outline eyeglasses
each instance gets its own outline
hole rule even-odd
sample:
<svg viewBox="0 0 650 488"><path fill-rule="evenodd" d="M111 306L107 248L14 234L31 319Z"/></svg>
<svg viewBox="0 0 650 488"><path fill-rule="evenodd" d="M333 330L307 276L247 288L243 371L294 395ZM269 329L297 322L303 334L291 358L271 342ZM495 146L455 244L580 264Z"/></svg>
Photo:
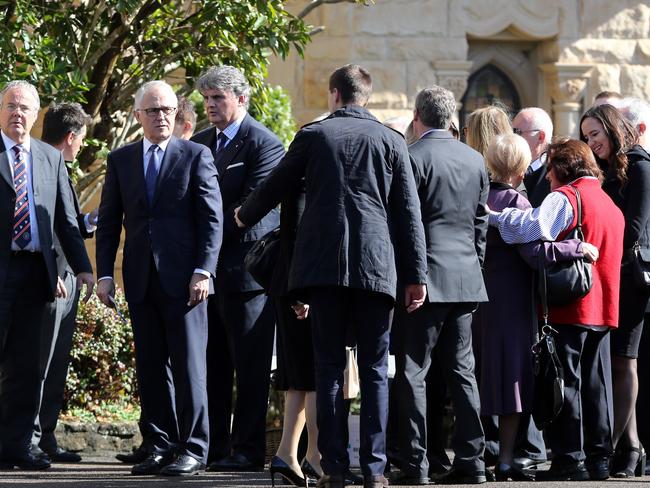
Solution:
<svg viewBox="0 0 650 488"><path fill-rule="evenodd" d="M135 110L139 112L144 112L148 117L153 118L157 117L158 113L161 113L166 116L172 115L177 109L177 107L150 107L152 108L140 109Z"/></svg>
<svg viewBox="0 0 650 488"><path fill-rule="evenodd" d="M539 129L524 130L517 128L513 128L513 133L514 133L521 136L522 134L527 133L538 132L541 130Z"/></svg>
<svg viewBox="0 0 650 488"><path fill-rule="evenodd" d="M31 112L35 111L35 109L29 106L25 105L19 105L11 103L6 104L2 107L8 111L8 112L13 113L17 111L19 111L24 114L27 114Z"/></svg>

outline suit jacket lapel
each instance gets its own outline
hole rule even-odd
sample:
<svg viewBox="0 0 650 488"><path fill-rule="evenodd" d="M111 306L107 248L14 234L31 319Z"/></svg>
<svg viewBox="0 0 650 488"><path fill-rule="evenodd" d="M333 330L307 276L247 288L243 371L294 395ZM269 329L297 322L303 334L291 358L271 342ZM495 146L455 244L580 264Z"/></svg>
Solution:
<svg viewBox="0 0 650 488"><path fill-rule="evenodd" d="M2 138L0 138L0 174L7 183L15 193L15 189L13 179L9 165L11 164L7 150L4 146Z"/></svg>
<svg viewBox="0 0 650 488"><path fill-rule="evenodd" d="M176 138L172 136L166 150L162 161L160 171L156 183L152 204L154 205L160 192L160 189L164 182L171 173L181 157L183 150L178 146Z"/></svg>
<svg viewBox="0 0 650 488"><path fill-rule="evenodd" d="M218 152L215 158L215 163L219 177L220 182L225 175L226 169L232 161L244 142L248 134L249 128L249 117L248 113L243 120L238 132L232 141L222 150Z"/></svg>

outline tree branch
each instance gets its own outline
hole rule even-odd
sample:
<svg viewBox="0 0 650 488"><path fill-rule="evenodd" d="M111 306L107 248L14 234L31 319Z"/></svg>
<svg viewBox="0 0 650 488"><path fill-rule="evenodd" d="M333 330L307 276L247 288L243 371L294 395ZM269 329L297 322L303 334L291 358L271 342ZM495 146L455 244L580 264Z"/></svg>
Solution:
<svg viewBox="0 0 650 488"><path fill-rule="evenodd" d="M311 0L296 17L300 19L304 19L312 11L317 8L324 4L334 4L346 2L349 3L357 3L357 0Z"/></svg>

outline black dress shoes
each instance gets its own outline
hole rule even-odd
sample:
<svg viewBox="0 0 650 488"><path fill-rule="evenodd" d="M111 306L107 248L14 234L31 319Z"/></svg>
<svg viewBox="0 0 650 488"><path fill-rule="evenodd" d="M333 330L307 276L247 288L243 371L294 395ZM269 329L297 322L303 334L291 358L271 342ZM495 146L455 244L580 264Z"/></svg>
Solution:
<svg viewBox="0 0 650 488"><path fill-rule="evenodd" d="M537 466L544 464L547 461L534 459L526 457L516 457L513 461L513 465L520 470L537 469Z"/></svg>
<svg viewBox="0 0 650 488"><path fill-rule="evenodd" d="M171 456L156 453L152 453L144 460L140 463L134 465L131 471L132 475L140 476L141 475L152 475L159 474L164 467L171 463Z"/></svg>
<svg viewBox="0 0 650 488"><path fill-rule="evenodd" d="M205 467L202 463L195 458L186 454L179 455L169 464L165 466L160 470L160 474L170 476L183 476L196 474Z"/></svg>
<svg viewBox="0 0 650 488"><path fill-rule="evenodd" d="M440 477L436 482L438 484L479 484L487 482L485 470L466 471L460 470L453 466L448 473Z"/></svg>
<svg viewBox="0 0 650 488"><path fill-rule="evenodd" d="M552 464L549 470L543 471L538 471L536 475L536 481L585 481L589 479L589 474L583 462L582 461L577 463L572 463L564 465Z"/></svg>
<svg viewBox="0 0 650 488"><path fill-rule="evenodd" d="M506 481L510 480L515 481L534 481L535 479L533 475L526 473L522 470L515 466L511 466L507 464L503 463L498 463L495 467L495 481Z"/></svg>
<svg viewBox="0 0 650 488"><path fill-rule="evenodd" d="M115 456L116 459L126 464L137 464L143 462L152 452L140 445L136 450L131 453L120 453Z"/></svg>
<svg viewBox="0 0 650 488"><path fill-rule="evenodd" d="M22 470L31 471L36 471L48 469L52 466L48 457L36 457L30 452L21 456L4 458L0 460L0 470L10 470L15 467Z"/></svg>
<svg viewBox="0 0 650 488"><path fill-rule="evenodd" d="M263 465L254 463L244 456L240 454L235 454L213 462L208 467L207 471L222 472L261 472L265 470Z"/></svg>
<svg viewBox="0 0 650 488"><path fill-rule="evenodd" d="M609 456L601 456L594 458L588 458L585 462L585 467L589 475L589 480L600 481L605 480L609 478L610 474L609 466L610 460Z"/></svg>
<svg viewBox="0 0 650 488"><path fill-rule="evenodd" d="M59 463L79 463L82 459L80 455L76 453L68 451L58 446L55 450L51 451L46 451L47 456L49 457L52 462Z"/></svg>

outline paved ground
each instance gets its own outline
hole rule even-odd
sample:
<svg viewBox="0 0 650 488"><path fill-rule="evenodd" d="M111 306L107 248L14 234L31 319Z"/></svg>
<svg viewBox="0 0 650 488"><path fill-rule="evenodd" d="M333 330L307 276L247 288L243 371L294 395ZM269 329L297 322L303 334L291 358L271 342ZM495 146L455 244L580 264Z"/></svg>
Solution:
<svg viewBox="0 0 650 488"><path fill-rule="evenodd" d="M237 488L267 486L271 485L269 473L248 473L237 475L206 473L184 478L155 477L151 476L135 478L129 475L130 467L105 458L86 458L83 463L76 465L55 464L50 470L37 473L31 473L15 470L11 472L6 471L0 472L0 486L34 488L151 488L155 487L170 488ZM489 487L514 488L527 486L531 488L567 488L571 487L588 488L604 487L609 488L626 488L637 487L650 488L650 476L633 480L610 480L602 482L556 483L490 483Z"/></svg>

